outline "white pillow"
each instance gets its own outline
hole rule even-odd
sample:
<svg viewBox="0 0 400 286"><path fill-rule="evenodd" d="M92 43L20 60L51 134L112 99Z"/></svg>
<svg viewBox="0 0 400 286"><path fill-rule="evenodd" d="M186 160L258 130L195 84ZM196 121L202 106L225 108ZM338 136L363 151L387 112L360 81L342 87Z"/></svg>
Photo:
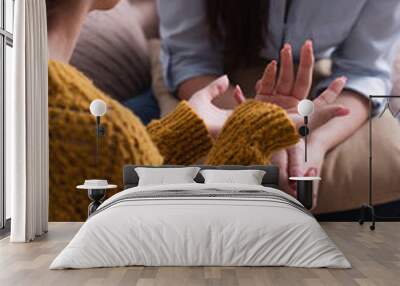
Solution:
<svg viewBox="0 0 400 286"><path fill-rule="evenodd" d="M206 184L211 183L229 183L240 184L257 185L261 185L264 176L266 172L262 170L225 170L208 169L202 170L200 172L204 178Z"/></svg>
<svg viewBox="0 0 400 286"><path fill-rule="evenodd" d="M191 183L195 183L194 179L201 168L197 167L192 167L162 168L154 168L138 167L134 169L138 175L139 179L138 185L141 186L154 185L177 184Z"/></svg>

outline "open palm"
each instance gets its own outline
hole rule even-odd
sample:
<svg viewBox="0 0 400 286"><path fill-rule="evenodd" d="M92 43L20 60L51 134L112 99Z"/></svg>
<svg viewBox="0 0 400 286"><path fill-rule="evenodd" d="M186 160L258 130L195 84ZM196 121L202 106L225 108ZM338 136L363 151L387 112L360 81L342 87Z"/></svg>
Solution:
<svg viewBox="0 0 400 286"><path fill-rule="evenodd" d="M212 101L219 96L223 95L227 91L229 87L229 81L228 76L224 75L215 80L208 85L202 89L193 94L188 103L197 114L204 122L208 129L210 133L213 137L217 137L223 126L225 122L232 112L232 110L218 108L218 107L214 105Z"/></svg>
<svg viewBox="0 0 400 286"><path fill-rule="evenodd" d="M278 71L277 62L274 60L268 64L261 78L256 82L256 99L261 101L273 103L278 105L285 109L289 113L297 113L297 106L300 101L308 96L311 90L314 64L313 43L309 39L302 47L300 55L300 60L296 76L295 76L291 44L285 44L280 53L280 63L279 74L277 77ZM323 92L320 95L314 102L316 112L319 112L325 108L336 109L341 107L333 104L342 90L346 82L346 77L339 77L331 83L329 87Z"/></svg>
<svg viewBox="0 0 400 286"><path fill-rule="evenodd" d="M301 50L299 66L295 77L293 60L292 49L289 44L285 44L280 54L280 64L279 75L277 79L278 69L276 60L271 61L267 66L261 78L256 85L256 99L263 101L274 103L282 107L288 111L297 107L299 101L307 97L311 88L314 63L314 59L312 43L310 40L306 41Z"/></svg>
<svg viewBox="0 0 400 286"><path fill-rule="evenodd" d="M278 73L277 61L273 61L268 64L261 78L256 85L256 99L259 100L276 104L287 110L288 114L298 127L303 123L303 118L297 114L297 106L300 101L308 96L311 90L314 65L314 59L312 41L306 41L301 50L300 60L296 76L295 76L292 52L292 48L289 44L285 44L280 55L280 59L279 76ZM272 163L280 167L280 182L284 190L289 193L295 194L295 185L289 184L288 177L290 176L319 175L322 163L323 155L320 163L312 165L304 163L303 152L304 154L304 142L301 142L285 150L275 153L272 158ZM346 77L339 77L333 81L325 91L320 94L318 98L314 100L315 110L310 119L309 125L310 129L314 129L326 123L331 119L338 116L344 116L348 114L350 110L340 105L334 103L346 84Z"/></svg>

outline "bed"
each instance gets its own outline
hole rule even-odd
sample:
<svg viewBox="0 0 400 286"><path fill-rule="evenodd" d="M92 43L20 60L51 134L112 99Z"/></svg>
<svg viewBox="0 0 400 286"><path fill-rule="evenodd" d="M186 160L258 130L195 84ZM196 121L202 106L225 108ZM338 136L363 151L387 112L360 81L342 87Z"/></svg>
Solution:
<svg viewBox="0 0 400 286"><path fill-rule="evenodd" d="M218 167L200 166L201 169L247 170L252 169L265 171L260 185L252 185L229 183L204 183L204 178L200 173L194 178L195 182L182 184L138 185L139 178L134 165L129 165L124 167L124 190L108 199L97 210L85 223L73 239L51 264L50 269L113 267L137 265L152 266L272 266L350 268L350 264L343 254L330 239L309 211L302 206L300 202L278 189L279 169L273 166L222 166ZM173 169L178 166L168 166Z"/></svg>

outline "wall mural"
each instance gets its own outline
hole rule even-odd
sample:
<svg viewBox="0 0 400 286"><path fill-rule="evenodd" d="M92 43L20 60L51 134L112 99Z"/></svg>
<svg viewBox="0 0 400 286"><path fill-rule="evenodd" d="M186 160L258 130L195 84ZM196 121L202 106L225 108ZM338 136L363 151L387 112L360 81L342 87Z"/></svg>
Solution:
<svg viewBox="0 0 400 286"><path fill-rule="evenodd" d="M310 209L322 219L355 219L368 193L368 117L370 110L374 116L385 109L385 100L374 98L369 110L369 94L391 94L392 88L391 73L400 24L385 15L384 7L370 7L363 1L356 2L353 9L342 9L346 0L331 2L311 1L312 9L306 9L304 1L275 5L276 12L264 9L271 1L254 1L239 3L231 1L194 1L189 5L183 0L168 1L134 0L81 1L47 0L49 56L50 221L82 221L87 219L89 202L93 212L102 200L124 189L123 171L124 165L276 165L279 169L279 188L292 196L298 197L299 186L306 186L303 177L310 178L313 190L308 197ZM399 153L400 131L397 120L386 113L374 119L374 140L385 138L384 144L375 144L374 183L378 189L374 203L395 204L400 198L398 179L389 175L400 166ZM371 9L385 27L385 36L362 17ZM294 22L298 17L310 19L300 23ZM221 7L229 7L230 14L225 13ZM319 15L308 14L317 10ZM77 185L85 191L76 190Z"/></svg>

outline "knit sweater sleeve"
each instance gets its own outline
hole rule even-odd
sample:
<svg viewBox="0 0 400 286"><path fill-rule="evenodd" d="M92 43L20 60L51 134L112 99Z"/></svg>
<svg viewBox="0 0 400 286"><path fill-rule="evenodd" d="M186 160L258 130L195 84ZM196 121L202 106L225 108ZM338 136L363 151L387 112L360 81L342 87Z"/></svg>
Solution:
<svg viewBox="0 0 400 286"><path fill-rule="evenodd" d="M182 101L175 110L160 120L154 120L146 127L153 141L157 146L164 159L164 163L167 164L186 165L195 163L200 159L206 156L212 146L212 139L204 122L191 108L186 101Z"/></svg>
<svg viewBox="0 0 400 286"><path fill-rule="evenodd" d="M272 153L281 149L292 145L298 142L299 136L293 123L287 114L285 110L276 105L253 100L248 100L237 108L226 123L218 139L211 150L207 159L207 163L211 165L239 165L268 164Z"/></svg>

